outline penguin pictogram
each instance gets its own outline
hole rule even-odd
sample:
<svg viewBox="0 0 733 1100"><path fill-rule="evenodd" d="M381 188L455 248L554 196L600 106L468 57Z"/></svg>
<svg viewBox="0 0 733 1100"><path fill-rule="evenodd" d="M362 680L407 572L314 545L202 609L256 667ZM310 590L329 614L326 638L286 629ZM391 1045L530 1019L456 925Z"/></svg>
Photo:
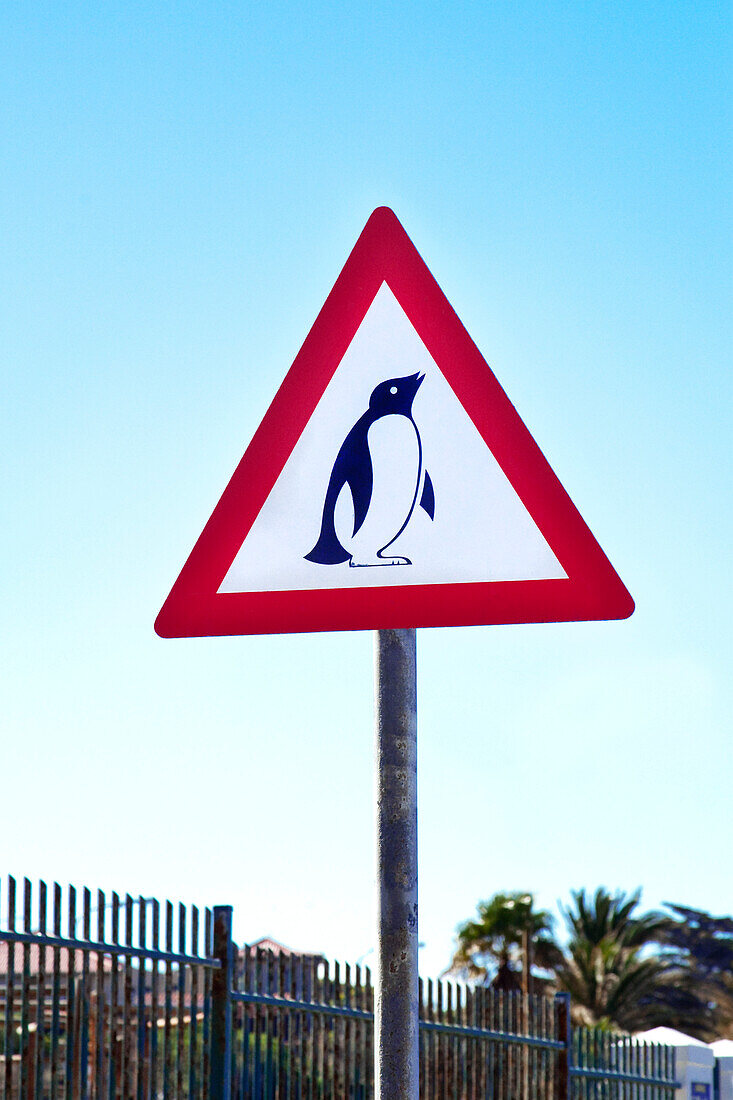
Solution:
<svg viewBox="0 0 733 1100"><path fill-rule="evenodd" d="M339 450L331 473L324 502L320 535L316 544L304 559L315 563L330 565L348 562L351 567L412 564L408 557L384 555L386 551L405 530L418 501L430 518L434 519L435 501L432 480L423 466L421 438L412 414L412 404L425 375L418 372L412 375L384 380L374 388L366 411L351 428Z"/></svg>

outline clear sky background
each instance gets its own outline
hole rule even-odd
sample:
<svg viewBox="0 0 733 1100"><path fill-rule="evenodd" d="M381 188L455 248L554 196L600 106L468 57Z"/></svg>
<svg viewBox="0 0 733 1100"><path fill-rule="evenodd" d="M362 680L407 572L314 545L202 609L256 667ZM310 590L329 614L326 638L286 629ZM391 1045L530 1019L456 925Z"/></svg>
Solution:
<svg viewBox="0 0 733 1100"><path fill-rule="evenodd" d="M2 432L1 871L235 907L235 933L354 960L373 946L372 636L368 633L163 641L152 633L155 616L373 208L392 206L638 604L628 622L419 631L420 932L423 972L436 975L449 961L455 926L494 890L530 890L550 909L574 887L643 888L647 907L668 900L731 914L732 693L731 594L731 6L723 3L594 3L125 3L6 3L0 13L0 149Z"/></svg>

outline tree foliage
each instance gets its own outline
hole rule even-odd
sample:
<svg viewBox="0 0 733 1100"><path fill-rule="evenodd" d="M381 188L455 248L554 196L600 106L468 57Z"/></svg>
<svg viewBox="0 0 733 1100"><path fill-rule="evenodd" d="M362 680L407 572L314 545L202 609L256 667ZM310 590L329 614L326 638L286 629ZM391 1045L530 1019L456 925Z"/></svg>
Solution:
<svg viewBox="0 0 733 1100"><path fill-rule="evenodd" d="M707 997L714 1021L713 1029L717 1037L733 1038L733 919L729 917L715 917L707 912L669 903L664 904L675 916L665 927L661 942L666 949L666 959L693 976L696 986Z"/></svg>
<svg viewBox="0 0 733 1100"><path fill-rule="evenodd" d="M695 1035L711 1030L713 1023L707 999L695 985L688 970L658 948L668 933L670 918L661 912L638 913L640 890L628 896L620 892L612 894L600 886L590 898L584 890L572 892L572 906L560 908L570 934L563 960L555 972L557 988L570 993L576 1022L591 1026L612 1027L629 1032L643 1031L664 1024Z"/></svg>
<svg viewBox="0 0 733 1100"><path fill-rule="evenodd" d="M733 918L715 918L702 911L667 904L672 913L640 910L641 891L612 893L600 886L592 895L585 890L571 891L571 903L559 908L567 931L562 947L554 937L552 916L545 910L534 910L534 899L530 893L498 893L478 905L476 918L460 924L451 970L470 980L496 984L503 988L519 989L523 962L522 941L527 930L532 934L534 965L545 973L545 989L569 992L575 1021L586 1026L611 1028L633 1033L664 1024L706 1041L721 1035L733 1035Z"/></svg>
<svg viewBox="0 0 733 1100"><path fill-rule="evenodd" d="M546 910L534 910L534 897L527 892L496 893L489 900L480 902L477 907L477 919L464 922L458 929L457 937L458 943L451 965L451 970L470 980L486 982L499 978L507 988L519 988L522 963L522 943L525 932L529 930L533 943L535 963L542 969L552 968L559 960L558 950L553 934L553 918Z"/></svg>

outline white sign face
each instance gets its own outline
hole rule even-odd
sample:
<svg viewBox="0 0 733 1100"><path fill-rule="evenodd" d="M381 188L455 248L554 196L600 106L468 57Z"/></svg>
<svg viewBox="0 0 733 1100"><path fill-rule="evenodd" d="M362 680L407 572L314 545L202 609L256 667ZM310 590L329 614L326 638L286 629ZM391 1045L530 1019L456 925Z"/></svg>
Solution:
<svg viewBox="0 0 733 1100"><path fill-rule="evenodd" d="M219 593L231 593L561 579L567 575L387 285L384 281L220 586Z"/></svg>

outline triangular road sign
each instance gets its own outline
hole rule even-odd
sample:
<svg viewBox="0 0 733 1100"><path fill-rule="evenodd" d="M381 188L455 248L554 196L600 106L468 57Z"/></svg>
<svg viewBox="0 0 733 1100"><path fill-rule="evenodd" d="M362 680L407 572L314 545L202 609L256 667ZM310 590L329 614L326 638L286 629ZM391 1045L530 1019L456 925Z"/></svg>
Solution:
<svg viewBox="0 0 733 1100"><path fill-rule="evenodd" d="M634 603L392 211L382 207L373 212L285 379L158 616L154 629L163 637L172 637L625 618L633 612Z"/></svg>

